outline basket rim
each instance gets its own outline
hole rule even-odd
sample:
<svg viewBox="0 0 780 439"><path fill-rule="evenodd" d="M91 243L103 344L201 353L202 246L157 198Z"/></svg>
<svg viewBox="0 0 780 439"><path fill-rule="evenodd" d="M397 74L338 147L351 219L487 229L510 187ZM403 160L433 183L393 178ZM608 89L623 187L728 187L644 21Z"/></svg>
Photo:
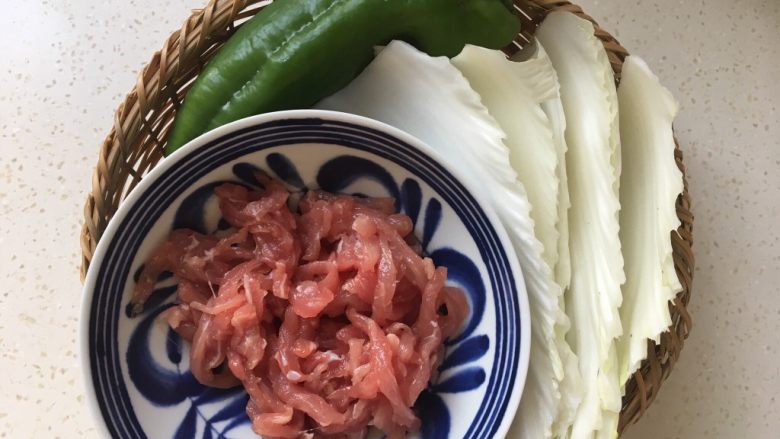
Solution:
<svg viewBox="0 0 780 439"><path fill-rule="evenodd" d="M162 150L170 125L163 122L171 118L186 93L190 76L194 77L203 65L242 21L252 16L268 4L268 0L210 0L203 8L194 10L181 27L169 36L162 47L140 71L135 85L116 110L113 125L100 147L98 159L92 178L92 187L84 206L84 222L79 236L82 256L81 279L83 283L97 243L118 206L144 175L162 159ZM692 320L687 308L690 299L695 263L693 251L693 216L683 153L675 136L675 161L683 176L684 190L677 199L676 208L681 227L670 233L676 271L683 289L669 305L672 323L658 343L648 340L648 356L626 385L618 429L620 434L643 415L655 399L662 384L672 371L692 327ZM535 28L547 14L553 11L568 11L594 24L594 35L603 43L618 84L623 62L629 53L616 39L578 6L564 0L512 0L523 27L513 43L503 50L510 54L532 40Z"/></svg>

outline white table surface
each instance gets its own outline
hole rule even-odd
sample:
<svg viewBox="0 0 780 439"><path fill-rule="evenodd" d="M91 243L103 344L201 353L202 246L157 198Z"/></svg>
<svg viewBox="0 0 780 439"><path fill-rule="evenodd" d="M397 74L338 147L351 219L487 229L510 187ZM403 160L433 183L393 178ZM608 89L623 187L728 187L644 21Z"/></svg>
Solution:
<svg viewBox="0 0 780 439"><path fill-rule="evenodd" d="M780 347L777 341L780 331L780 137L777 107L780 103L780 0L582 0L581 4L634 53L642 55L682 103L676 127L684 151L694 203L697 265L691 311L696 326L674 371L646 416L626 434L625 438L772 438L780 436ZM157 1L153 0L5 0L0 18L0 182L0 438L96 438L83 396L76 341L80 294L78 237L85 194L89 188L98 146L111 125L114 109L134 83L136 72L188 14L204 0Z"/></svg>

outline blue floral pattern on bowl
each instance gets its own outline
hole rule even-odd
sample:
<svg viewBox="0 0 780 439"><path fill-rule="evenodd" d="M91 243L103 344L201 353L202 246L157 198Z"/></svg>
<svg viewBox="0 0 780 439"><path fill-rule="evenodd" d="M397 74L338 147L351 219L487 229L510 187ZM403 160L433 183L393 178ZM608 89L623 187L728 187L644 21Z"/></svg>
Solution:
<svg viewBox="0 0 780 439"><path fill-rule="evenodd" d="M472 311L458 336L448 341L438 380L421 394L414 409L422 420L421 438L490 437L507 423L500 416L513 409L514 373L519 366L521 329L516 294L523 293L518 270L507 256L490 221L478 222L480 211L472 198L470 209L458 204L471 195L460 186L449 192L435 185L414 161L393 156L403 142L355 125L308 119L254 126L252 130L230 132L192 153L203 164L185 169L172 167L156 186L143 188L155 202L135 202L136 208L122 215L122 233L116 233L106 252L125 265L103 263L94 277L86 344L96 402L109 433L114 437L235 438L255 437L244 410L248 399L242 388L222 390L205 387L196 381L189 370L187 345L157 317L174 302L176 285L172 276L161 277L155 293L140 315L132 315L127 307L135 280L151 250L174 228L188 227L208 234L227 226L220 216L212 189L227 180L257 187L254 173L258 168L284 181L290 191L298 194L317 187L331 192L395 197L398 209L411 217L424 249L437 265L448 266L449 282L459 285L467 294ZM220 148L219 164L195 153L209 147ZM162 186L170 188L166 203ZM100 328L113 328L110 337ZM257 139L274 139L264 143Z"/></svg>

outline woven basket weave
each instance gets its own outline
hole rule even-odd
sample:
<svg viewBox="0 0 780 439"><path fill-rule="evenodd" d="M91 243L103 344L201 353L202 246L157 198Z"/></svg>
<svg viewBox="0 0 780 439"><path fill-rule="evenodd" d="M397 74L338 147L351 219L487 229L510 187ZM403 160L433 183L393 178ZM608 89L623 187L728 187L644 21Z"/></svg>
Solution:
<svg viewBox="0 0 780 439"><path fill-rule="evenodd" d="M82 261L81 276L85 275L97 244L107 224L121 203L142 177L162 159L162 152L175 114L193 80L207 62L242 22L256 14L268 2L257 0L211 0L205 8L194 11L179 30L173 33L138 75L136 84L116 111L113 127L100 148L98 160L92 181L92 190L87 199L84 212L85 220L81 235ZM694 268L692 248L692 215L686 181L684 193L677 200L677 214L682 223L679 229L671 234L676 272L684 289L669 306L673 324L662 336L659 344L648 342L648 357L627 384L619 425L620 432L640 418L655 398L663 382L671 372L691 328L691 318L687 310ZM515 5L523 24L522 32L505 51L510 54L529 42L536 27L548 13L554 10L570 11L594 23L596 35L603 43L619 83L623 60L629 53L612 36L601 28L577 6L565 1L549 0L514 0ZM676 163L685 176L682 153L678 146L675 151Z"/></svg>

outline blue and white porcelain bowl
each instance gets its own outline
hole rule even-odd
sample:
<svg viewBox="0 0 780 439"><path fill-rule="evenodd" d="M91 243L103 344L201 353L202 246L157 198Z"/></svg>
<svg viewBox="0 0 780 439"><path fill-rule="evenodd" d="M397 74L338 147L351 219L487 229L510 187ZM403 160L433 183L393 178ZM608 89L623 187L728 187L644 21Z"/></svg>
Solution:
<svg viewBox="0 0 780 439"><path fill-rule="evenodd" d="M304 110L266 114L241 120L203 135L167 158L143 179L115 214L97 248L86 281L82 312L81 349L89 402L103 436L119 438L185 439L200 438L255 438L244 410L247 398L242 389L220 390L203 387L189 372L187 347L158 315L174 301L174 278L162 279L143 314L132 317L127 310L136 277L149 254L174 228L187 227L210 233L221 227L219 210L211 189L227 180L255 186L252 170L260 168L284 181L292 192L318 187L332 192L395 197L398 207L415 221L415 232L434 262L449 269L449 281L465 289L472 310L458 338L448 341L438 380L421 395L415 408L422 421L421 438L481 438L504 437L520 400L529 360L530 319L523 277L506 234L492 210L474 197L456 169L449 168L431 148L400 130L369 119L335 112Z"/></svg>

